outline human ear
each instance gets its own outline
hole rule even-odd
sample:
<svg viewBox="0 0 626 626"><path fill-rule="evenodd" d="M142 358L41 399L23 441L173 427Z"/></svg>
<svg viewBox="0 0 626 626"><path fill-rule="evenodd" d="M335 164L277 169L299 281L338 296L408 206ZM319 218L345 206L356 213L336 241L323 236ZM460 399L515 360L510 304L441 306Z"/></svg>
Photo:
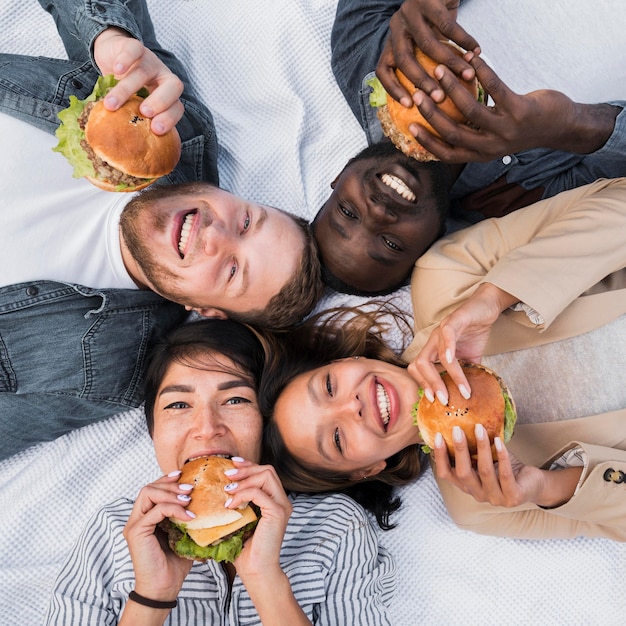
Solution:
<svg viewBox="0 0 626 626"><path fill-rule="evenodd" d="M369 467L358 470L356 470L350 474L350 480L356 481L361 480L372 477L377 475L381 472L386 468L386 460L381 460Z"/></svg>
<svg viewBox="0 0 626 626"><path fill-rule="evenodd" d="M191 312L192 311L198 314L203 317L211 318L228 319L227 314L223 311L219 309L211 307L204 307L206 308L186 306L186 310Z"/></svg>

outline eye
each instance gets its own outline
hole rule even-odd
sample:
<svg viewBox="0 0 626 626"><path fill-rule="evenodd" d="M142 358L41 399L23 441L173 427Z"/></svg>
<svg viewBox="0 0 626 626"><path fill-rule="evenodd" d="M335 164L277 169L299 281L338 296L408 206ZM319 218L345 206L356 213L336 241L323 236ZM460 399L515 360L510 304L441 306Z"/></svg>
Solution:
<svg viewBox="0 0 626 626"><path fill-rule="evenodd" d="M342 454L342 448L341 441L339 433L339 429L338 428L334 430L333 437L333 442L336 449L337 449L340 454Z"/></svg>
<svg viewBox="0 0 626 626"><path fill-rule="evenodd" d="M183 401L177 401L171 403L164 407L166 410L169 409L175 410L189 408L189 404Z"/></svg>
<svg viewBox="0 0 626 626"><path fill-rule="evenodd" d="M230 398L224 403L227 405L237 405L247 403L252 403L249 399L241 397L232 397L234 398Z"/></svg>
<svg viewBox="0 0 626 626"><path fill-rule="evenodd" d="M233 279L237 272L237 264L234 262L231 266L229 272L228 280L230 281Z"/></svg>
<svg viewBox="0 0 626 626"><path fill-rule="evenodd" d="M358 219L358 216L343 205L338 205L339 210L347 219L354 220Z"/></svg>
<svg viewBox="0 0 626 626"><path fill-rule="evenodd" d="M404 250L394 242L387 238L383 236L382 235L382 239L385 246L392 250L396 252L401 252Z"/></svg>
<svg viewBox="0 0 626 626"><path fill-rule="evenodd" d="M326 390L329 396L333 398L333 389L329 374L327 374L326 377L325 382Z"/></svg>
<svg viewBox="0 0 626 626"><path fill-rule="evenodd" d="M246 215L243 225L243 232L246 232L249 228L251 223L251 219L249 215Z"/></svg>

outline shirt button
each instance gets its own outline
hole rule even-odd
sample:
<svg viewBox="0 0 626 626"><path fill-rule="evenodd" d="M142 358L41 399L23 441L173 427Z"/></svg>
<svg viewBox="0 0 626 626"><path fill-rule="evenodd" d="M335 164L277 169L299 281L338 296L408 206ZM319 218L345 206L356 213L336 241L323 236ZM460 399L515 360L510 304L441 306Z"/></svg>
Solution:
<svg viewBox="0 0 626 626"><path fill-rule="evenodd" d="M512 157L509 155L505 155L502 159L502 163L505 165L509 165L512 161Z"/></svg>
<svg viewBox="0 0 626 626"><path fill-rule="evenodd" d="M603 477L605 481L609 482L613 482L617 484L620 484L624 482L625 476L624 472L620 470L616 470L612 468L608 468L604 473Z"/></svg>
<svg viewBox="0 0 626 626"><path fill-rule="evenodd" d="M37 287L33 286L30 286L26 288L26 294L29 296L35 296L37 295L39 291Z"/></svg>

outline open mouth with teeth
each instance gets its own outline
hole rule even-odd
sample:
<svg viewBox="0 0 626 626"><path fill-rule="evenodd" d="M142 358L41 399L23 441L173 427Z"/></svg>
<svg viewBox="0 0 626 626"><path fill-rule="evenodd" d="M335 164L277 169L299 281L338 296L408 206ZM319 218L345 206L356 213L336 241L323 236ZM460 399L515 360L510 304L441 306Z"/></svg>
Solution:
<svg viewBox="0 0 626 626"><path fill-rule="evenodd" d="M389 422L390 416L390 404L389 397L384 387L380 382L376 382L376 389L377 403L379 411L383 424L385 431Z"/></svg>
<svg viewBox="0 0 626 626"><path fill-rule="evenodd" d="M397 176L389 173L385 173L380 176L381 182L393 190L404 199L409 202L415 203L417 199L413 192L404 181Z"/></svg>
<svg viewBox="0 0 626 626"><path fill-rule="evenodd" d="M181 260L185 257L187 245L196 214L197 214L197 210L194 209L185 215L181 222L180 232L178 238L178 249Z"/></svg>

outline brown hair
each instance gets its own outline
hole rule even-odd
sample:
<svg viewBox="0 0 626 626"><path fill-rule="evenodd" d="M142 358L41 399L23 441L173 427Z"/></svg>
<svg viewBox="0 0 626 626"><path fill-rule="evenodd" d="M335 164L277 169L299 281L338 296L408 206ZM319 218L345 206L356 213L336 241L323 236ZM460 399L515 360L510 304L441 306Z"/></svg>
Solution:
<svg viewBox="0 0 626 626"><path fill-rule="evenodd" d="M338 307L317 314L290 332L281 336L279 341L271 345L259 388L258 399L265 421L264 430L263 461L274 465L285 487L293 491L313 493L333 491L344 491L355 498L366 508L375 514L381 527L388 527L388 515L399 506L399 500L392 498L392 487L407 484L421 474L420 449L417 445L409 446L386 460L387 467L377 475L356 482L347 474L303 463L288 451L273 418L275 404L285 387L298 375L325 365L334 360L354 356L363 356L388 362L398 366L407 367L384 340L384 336L395 323L406 337L411 334L411 328L404 315L389 302L371 302L368 309L353 307ZM381 489L381 483L390 489Z"/></svg>
<svg viewBox="0 0 626 626"><path fill-rule="evenodd" d="M208 318L184 324L158 340L149 352L144 379L144 389L145 395L144 410L149 433L152 437L154 422L154 408L160 386L172 363L179 363L199 369L225 371L224 366L219 360L220 355L227 358L239 369L235 373L248 376L255 389L259 383L262 373L266 350L263 336L253 329L238 322L215 318Z"/></svg>

